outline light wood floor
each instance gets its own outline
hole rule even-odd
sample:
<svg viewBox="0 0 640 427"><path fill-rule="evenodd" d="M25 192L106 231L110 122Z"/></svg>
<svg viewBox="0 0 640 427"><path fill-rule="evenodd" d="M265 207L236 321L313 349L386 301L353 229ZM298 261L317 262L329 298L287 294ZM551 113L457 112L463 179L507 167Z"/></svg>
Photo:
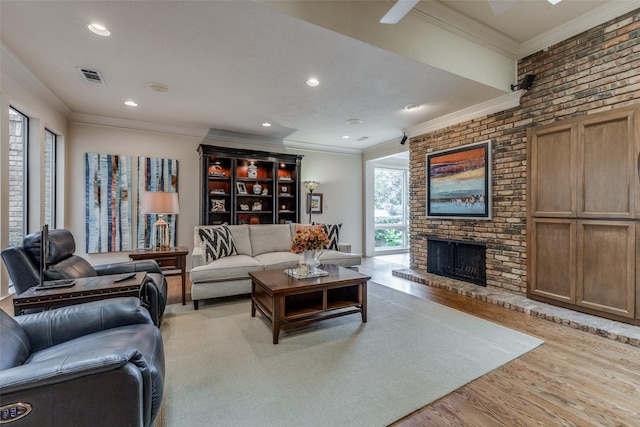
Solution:
<svg viewBox="0 0 640 427"><path fill-rule="evenodd" d="M398 421L393 426L603 426L640 426L640 349L568 327L446 291L391 276L391 270L405 266L403 256L365 258L360 270L372 276L373 281L459 310L542 339L546 342L536 349ZM172 278L170 285L170 302L180 302L180 283Z"/></svg>

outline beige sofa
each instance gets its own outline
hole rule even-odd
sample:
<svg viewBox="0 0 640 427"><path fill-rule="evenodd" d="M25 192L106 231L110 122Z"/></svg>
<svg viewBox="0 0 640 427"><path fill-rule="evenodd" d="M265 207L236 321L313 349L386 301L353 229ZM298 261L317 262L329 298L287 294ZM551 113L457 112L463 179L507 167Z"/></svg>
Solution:
<svg viewBox="0 0 640 427"><path fill-rule="evenodd" d="M225 256L206 263L205 249L200 236L200 229L213 228L221 226L195 226L194 231L194 247L190 277L192 283L191 296L197 311L199 300L235 295L248 294L251 290L251 281L248 272L296 267L302 256L291 252L291 243L298 224L270 224L268 225L232 225L228 226L232 239L237 251L237 255ZM350 245L338 243L338 250L324 250L319 259L322 263L333 264L351 268L361 264L361 255L350 253Z"/></svg>

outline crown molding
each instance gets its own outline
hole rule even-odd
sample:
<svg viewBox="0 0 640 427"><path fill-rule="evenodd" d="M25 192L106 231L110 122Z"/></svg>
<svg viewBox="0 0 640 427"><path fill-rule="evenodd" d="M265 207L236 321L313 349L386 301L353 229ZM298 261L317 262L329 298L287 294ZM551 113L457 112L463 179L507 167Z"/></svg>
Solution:
<svg viewBox="0 0 640 427"><path fill-rule="evenodd" d="M361 155L363 150L334 146L320 146L298 141L274 138L213 128L189 128L166 125L157 123L85 114L73 113L69 116L70 122L75 123L118 128L177 135L182 136L200 138L207 140L247 145L268 145L274 148L291 148L308 151L326 152L357 155Z"/></svg>
<svg viewBox="0 0 640 427"><path fill-rule="evenodd" d="M520 46L516 40L501 33L442 4L438 2L429 2L424 6L420 3L413 8L410 13L438 26L448 31L463 37L475 43L493 50L500 54L515 59ZM427 10L422 10L423 6Z"/></svg>
<svg viewBox="0 0 640 427"><path fill-rule="evenodd" d="M454 112L406 129L406 133L411 137L426 134L441 129L495 113L519 106L521 97L525 90L518 90L482 103Z"/></svg>
<svg viewBox="0 0 640 427"><path fill-rule="evenodd" d="M402 138L394 138L394 139L375 145L363 150L363 161L373 161L396 155L402 153L409 152L409 144L403 145L400 144Z"/></svg>
<svg viewBox="0 0 640 427"><path fill-rule="evenodd" d="M633 0L631 1L615 1L609 2L565 23L564 24L522 43L517 53L517 59L521 59L572 37L625 14L640 8L640 0Z"/></svg>
<svg viewBox="0 0 640 427"><path fill-rule="evenodd" d="M75 123L136 130L170 134L190 137L203 138L207 133L208 129L204 128L189 128L166 125L152 122L137 121L133 120L86 114L72 113L69 117L69 121Z"/></svg>
<svg viewBox="0 0 640 427"><path fill-rule="evenodd" d="M292 148L300 150L331 153L338 154L344 154L362 156L362 149L342 147L343 146L323 145L317 145L309 143L297 141L289 140L284 139L283 144L288 148Z"/></svg>
<svg viewBox="0 0 640 427"><path fill-rule="evenodd" d="M513 39L457 12L438 2L429 2L427 6L421 6L420 3L409 12L413 15L420 17L446 30L514 59L521 59L611 20L640 8L640 0L623 0L609 2L584 14L527 41L520 43ZM428 6L428 9L421 9Z"/></svg>
<svg viewBox="0 0 640 427"><path fill-rule="evenodd" d="M270 149L279 148L294 149L308 151L361 155L362 150L335 146L321 146L309 143L292 140L274 138L266 136L230 131L214 128L210 128L205 138L214 141L222 141L237 144L243 144L252 145L252 147L258 146L271 145Z"/></svg>
<svg viewBox="0 0 640 427"><path fill-rule="evenodd" d="M66 106L58 96L52 91L26 67L10 49L0 42L0 61L3 70L6 70L19 84L30 92L35 96L42 99L53 107L55 110L68 117L71 112L70 108Z"/></svg>

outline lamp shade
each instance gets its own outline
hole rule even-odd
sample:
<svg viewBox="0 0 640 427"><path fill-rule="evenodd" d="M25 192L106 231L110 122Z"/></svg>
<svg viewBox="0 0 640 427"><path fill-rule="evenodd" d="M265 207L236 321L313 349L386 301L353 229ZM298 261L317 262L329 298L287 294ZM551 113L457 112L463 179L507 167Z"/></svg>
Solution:
<svg viewBox="0 0 640 427"><path fill-rule="evenodd" d="M178 192L143 192L141 203L141 212L145 214L178 214L179 212Z"/></svg>
<svg viewBox="0 0 640 427"><path fill-rule="evenodd" d="M312 192L316 189L319 184L319 182L315 181L304 181L303 183L307 189L308 191Z"/></svg>

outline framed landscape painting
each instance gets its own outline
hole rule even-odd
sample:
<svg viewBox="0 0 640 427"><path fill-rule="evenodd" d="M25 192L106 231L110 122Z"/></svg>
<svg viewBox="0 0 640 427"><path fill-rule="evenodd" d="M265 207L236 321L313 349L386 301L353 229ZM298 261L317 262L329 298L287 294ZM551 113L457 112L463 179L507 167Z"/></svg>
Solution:
<svg viewBox="0 0 640 427"><path fill-rule="evenodd" d="M463 146L458 148L426 154L427 188L427 217L450 218L491 219L491 140Z"/></svg>
<svg viewBox="0 0 640 427"><path fill-rule="evenodd" d="M323 194L319 193L315 193L311 194L307 194L307 213L322 213Z"/></svg>

